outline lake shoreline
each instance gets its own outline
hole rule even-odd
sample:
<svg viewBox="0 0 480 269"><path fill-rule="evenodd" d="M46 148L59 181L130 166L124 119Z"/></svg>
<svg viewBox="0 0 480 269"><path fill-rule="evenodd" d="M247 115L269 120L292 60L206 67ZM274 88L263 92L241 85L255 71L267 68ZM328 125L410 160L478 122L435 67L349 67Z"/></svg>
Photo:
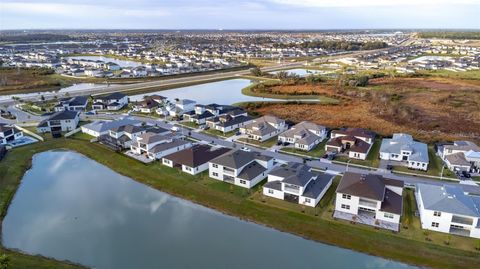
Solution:
<svg viewBox="0 0 480 269"><path fill-rule="evenodd" d="M168 185L167 180L161 183L156 180L147 178L149 172L135 176L131 176L136 172L131 169L142 170L148 165L140 164L125 156L109 151L100 145L89 145L89 149L85 148L87 142L69 139L63 140L48 141L41 146L27 146L29 147L37 147L33 150L18 149L31 158L36 153L56 149L62 149L77 152L99 163L124 176L158 190L212 209L245 221L251 222L283 232L295 235L313 241L348 249L391 260L398 261L419 266L427 266L435 268L448 268L469 267L474 268L475 264L480 264L479 260L472 257L478 257L478 253L432 245L401 238L379 231L368 232L362 229L365 234L357 234L361 230L353 226L345 228L347 224L326 222L318 218L314 219L301 213L290 212L253 203L247 199L242 199L236 204L227 204L233 201L225 201L218 197L219 193L205 193L204 196L198 195L202 190L175 189L176 183ZM327 234L343 231L347 233L356 232L351 235L358 236L358 241L368 245L369 240L379 234L385 242L389 242L393 246L386 245L382 249L370 244L368 248L363 245L349 244L340 238L326 238ZM411 254L406 256L399 248L408 249L414 247L424 247L423 257ZM112 155L111 159L101 158L106 154ZM132 169L121 168L121 163L128 164L124 167L131 167ZM407 245L399 244L390 240L402 241ZM18 185L23 176L23 172L19 178ZM278 219L280 215L288 220ZM456 264L451 264L451 259L455 260ZM233 199L228 193L225 197ZM310 230L315 226L320 229ZM306 230L303 226L309 226ZM8 154L15 154L14 151Z"/></svg>

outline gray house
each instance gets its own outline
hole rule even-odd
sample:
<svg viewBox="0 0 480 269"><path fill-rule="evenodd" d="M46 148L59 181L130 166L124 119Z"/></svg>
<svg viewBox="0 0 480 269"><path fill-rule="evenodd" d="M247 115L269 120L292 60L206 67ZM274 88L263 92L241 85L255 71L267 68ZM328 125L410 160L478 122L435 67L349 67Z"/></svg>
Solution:
<svg viewBox="0 0 480 269"><path fill-rule="evenodd" d="M427 171L429 162L428 149L427 144L414 141L411 135L407 134L399 133L395 133L391 139L383 139L380 150L380 159L384 160L388 160L398 162L404 162L408 168L422 170Z"/></svg>

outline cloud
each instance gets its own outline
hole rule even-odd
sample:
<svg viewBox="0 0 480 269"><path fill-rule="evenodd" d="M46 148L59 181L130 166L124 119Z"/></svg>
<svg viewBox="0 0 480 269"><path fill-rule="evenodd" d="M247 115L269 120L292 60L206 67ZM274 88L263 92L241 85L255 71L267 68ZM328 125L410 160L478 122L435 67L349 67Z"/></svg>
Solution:
<svg viewBox="0 0 480 269"><path fill-rule="evenodd" d="M270 0L272 3L277 4L288 5L302 7L369 7L378 6L376 7L385 6L432 6L437 5L452 4L452 0L294 0L296 1L288 0ZM460 4L469 5L479 4L477 0L459 0L455 1L456 5Z"/></svg>

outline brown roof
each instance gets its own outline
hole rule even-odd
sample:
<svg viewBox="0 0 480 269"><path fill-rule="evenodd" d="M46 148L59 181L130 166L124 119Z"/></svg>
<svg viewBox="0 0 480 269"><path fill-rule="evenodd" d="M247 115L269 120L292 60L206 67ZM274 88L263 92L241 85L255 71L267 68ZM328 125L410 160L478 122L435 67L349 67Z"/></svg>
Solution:
<svg viewBox="0 0 480 269"><path fill-rule="evenodd" d="M186 165L190 167L196 167L208 162L213 159L231 150L227 148L221 148L213 149L212 147L205 145L195 145L195 146L166 156L163 158L170 160L175 163Z"/></svg>
<svg viewBox="0 0 480 269"><path fill-rule="evenodd" d="M402 205L403 201L402 196L388 189L385 189L385 196L381 206L381 211L386 212L393 213L398 215L402 215Z"/></svg>
<svg viewBox="0 0 480 269"><path fill-rule="evenodd" d="M337 192L348 194L356 196L363 197L379 201L383 201L384 196L385 192L385 184L381 175L368 174L368 175L346 172L342 178L337 188Z"/></svg>
<svg viewBox="0 0 480 269"><path fill-rule="evenodd" d="M340 134L348 136L353 136L357 137L370 138L373 140L375 137L375 133L372 132L368 130L359 128L342 128L344 129L336 130L332 131L332 134Z"/></svg>

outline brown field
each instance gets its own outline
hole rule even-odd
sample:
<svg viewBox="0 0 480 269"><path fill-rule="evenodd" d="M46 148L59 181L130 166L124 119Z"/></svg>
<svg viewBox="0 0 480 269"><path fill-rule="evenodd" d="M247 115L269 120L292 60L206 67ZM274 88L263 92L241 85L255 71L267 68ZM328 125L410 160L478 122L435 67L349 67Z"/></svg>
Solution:
<svg viewBox="0 0 480 269"><path fill-rule="evenodd" d="M405 132L410 133L419 139L430 142L459 139L466 139L480 142L480 81L458 80L440 78L390 78L371 80L368 88L335 88L331 82L321 86L304 84L300 85L287 85L275 86L268 90L276 93L289 94L306 94L312 92L323 95L342 97L343 102L338 105L302 104L265 104L253 110L260 114L274 114L280 117L294 121L310 120L334 128L346 126L353 127L369 128L383 135L389 135L395 132Z"/></svg>

